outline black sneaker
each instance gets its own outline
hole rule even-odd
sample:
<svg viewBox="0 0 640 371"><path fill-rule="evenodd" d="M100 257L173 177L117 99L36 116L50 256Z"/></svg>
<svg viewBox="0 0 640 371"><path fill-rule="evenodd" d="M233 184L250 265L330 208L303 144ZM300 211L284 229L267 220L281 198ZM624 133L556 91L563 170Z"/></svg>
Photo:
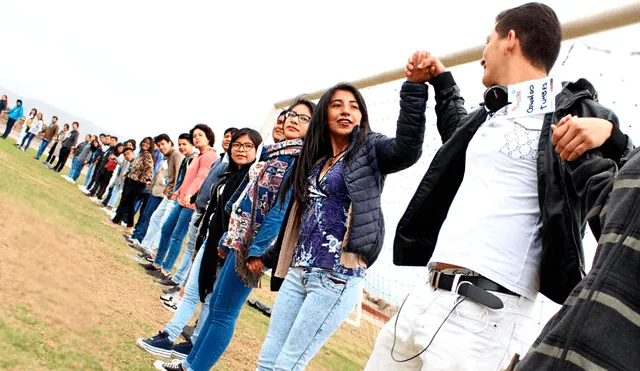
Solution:
<svg viewBox="0 0 640 371"><path fill-rule="evenodd" d="M180 288L178 287L170 287L162 290L163 294L167 295L171 295L179 292L180 290Z"/></svg>
<svg viewBox="0 0 640 371"><path fill-rule="evenodd" d="M166 279L155 279L154 282L161 285L166 286L177 286L178 284L172 281L172 279L167 277Z"/></svg>
<svg viewBox="0 0 640 371"><path fill-rule="evenodd" d="M153 365L156 370L163 371L182 371L186 370L182 367L182 361L180 360L175 360L169 363L160 360L156 360Z"/></svg>
<svg viewBox="0 0 640 371"><path fill-rule="evenodd" d="M166 275L159 269L154 271L150 270L147 270L146 273L151 276L157 279L161 279L161 280L165 279L169 279L169 276Z"/></svg>
<svg viewBox="0 0 640 371"><path fill-rule="evenodd" d="M155 336L149 339L145 340L141 338L137 339L136 344L143 349L150 353L154 355L163 357L170 358L173 350L174 346L173 342L169 340L169 334L163 331Z"/></svg>
<svg viewBox="0 0 640 371"><path fill-rule="evenodd" d="M142 263L138 265L142 266L145 270L150 271L160 271L160 269L155 267L152 263L146 264L142 264Z"/></svg>
<svg viewBox="0 0 640 371"><path fill-rule="evenodd" d="M174 345L172 353L172 358L183 360L187 357L193 347L192 343L188 341Z"/></svg>
<svg viewBox="0 0 640 371"><path fill-rule="evenodd" d="M127 244L131 244L132 242L131 237L127 234L122 234L123 239L124 239Z"/></svg>

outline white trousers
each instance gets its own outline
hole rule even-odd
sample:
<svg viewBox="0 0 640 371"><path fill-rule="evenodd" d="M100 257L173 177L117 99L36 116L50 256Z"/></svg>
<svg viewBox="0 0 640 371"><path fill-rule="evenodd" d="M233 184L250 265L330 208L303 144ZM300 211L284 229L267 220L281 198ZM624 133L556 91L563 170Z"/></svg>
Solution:
<svg viewBox="0 0 640 371"><path fill-rule="evenodd" d="M515 353L523 357L537 334L532 318L532 311L535 303L528 299L499 293L491 292L503 301L504 307L499 310L492 310L467 298L454 309L455 304L465 298L445 290L435 290L429 283L410 293L400 312L393 316L378 335L373 352L364 371L425 370L498 370L506 368ZM425 349L429 345L428 349L414 360L399 362L415 356ZM395 337L395 346L393 350L394 361L391 355Z"/></svg>
<svg viewBox="0 0 640 371"><path fill-rule="evenodd" d="M152 253L157 250L159 245L162 226L175 206L177 205L177 201L174 201L164 198L152 215L149 224L145 238L141 241L140 245L150 253Z"/></svg>

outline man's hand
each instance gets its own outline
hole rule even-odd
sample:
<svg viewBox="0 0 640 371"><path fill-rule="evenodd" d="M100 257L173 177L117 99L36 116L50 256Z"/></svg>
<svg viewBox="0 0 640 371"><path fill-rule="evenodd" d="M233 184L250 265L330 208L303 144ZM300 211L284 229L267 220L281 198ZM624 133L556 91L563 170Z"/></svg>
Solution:
<svg viewBox="0 0 640 371"><path fill-rule="evenodd" d="M250 272L257 275L263 273L265 268L265 267L261 259L256 257L253 257L249 258L246 264Z"/></svg>
<svg viewBox="0 0 640 371"><path fill-rule="evenodd" d="M173 201L177 200L178 196L175 192L174 194L171 195L169 199Z"/></svg>
<svg viewBox="0 0 640 371"><path fill-rule="evenodd" d="M552 125L553 132L552 143L556 145L555 150L563 160L572 161L576 160L586 151L602 146L611 135L613 128L613 124L607 120L596 118L582 118L575 116L569 114L560 120L557 125Z"/></svg>
<svg viewBox="0 0 640 371"><path fill-rule="evenodd" d="M428 81L432 78L437 76L446 70L444 66L438 58L425 51L416 51L409 59L405 68L405 75L408 81L423 83Z"/></svg>
<svg viewBox="0 0 640 371"><path fill-rule="evenodd" d="M218 256L223 259L226 258L227 254L219 247L217 247L218 252Z"/></svg>

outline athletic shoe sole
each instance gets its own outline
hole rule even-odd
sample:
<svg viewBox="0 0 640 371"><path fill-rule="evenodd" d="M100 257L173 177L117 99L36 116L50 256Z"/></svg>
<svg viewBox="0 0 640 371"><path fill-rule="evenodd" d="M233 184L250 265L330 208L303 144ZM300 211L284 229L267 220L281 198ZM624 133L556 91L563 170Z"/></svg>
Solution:
<svg viewBox="0 0 640 371"><path fill-rule="evenodd" d="M180 360L185 360L188 355L189 354L184 354L174 351L172 351L172 355L171 358L179 359Z"/></svg>
<svg viewBox="0 0 640 371"><path fill-rule="evenodd" d="M173 351L152 346L144 342L144 339L141 338L137 339L136 344L141 348L151 354L167 358L171 358Z"/></svg>

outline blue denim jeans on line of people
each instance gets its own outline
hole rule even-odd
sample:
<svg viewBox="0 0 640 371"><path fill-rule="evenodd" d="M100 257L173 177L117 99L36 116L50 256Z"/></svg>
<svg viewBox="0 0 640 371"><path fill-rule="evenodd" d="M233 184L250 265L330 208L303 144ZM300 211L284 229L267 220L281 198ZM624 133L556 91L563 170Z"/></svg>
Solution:
<svg viewBox="0 0 640 371"><path fill-rule="evenodd" d="M219 274L209 301L209 313L197 339L191 351L183 363L183 367L188 370L209 370L221 357L231 341L235 328L235 323L245 302L252 291L254 287L248 287L235 270L235 251L231 250Z"/></svg>
<svg viewBox="0 0 640 371"><path fill-rule="evenodd" d="M197 237L198 227L194 224L202 214L197 211L195 211L189 223L188 240L184 253L176 271L172 278L172 281L182 287L184 287L188 278L189 272L192 266L192 259Z"/></svg>
<svg viewBox="0 0 640 371"><path fill-rule="evenodd" d="M181 335L184 327L192 318L200 301L199 288L199 280L198 280L204 247L204 244L196 256L193 266L189 274L187 283L185 287L184 294L172 319L166 325L164 330L169 336L169 340L173 342ZM191 342L195 343L205 322L209 312L209 303L211 298L211 294L209 294L202 305L198 323L191 338Z"/></svg>
<svg viewBox="0 0 640 371"><path fill-rule="evenodd" d="M163 197L150 196L149 200L148 200L143 213L140 215L138 220L134 228L134 232L131 237L139 242L142 241L145 237L149 226L150 220L153 214L162 201Z"/></svg>
<svg viewBox="0 0 640 371"><path fill-rule="evenodd" d="M339 327L355 307L363 290L364 278L345 275L317 268L293 267L289 271L279 292L273 308L268 332L259 356L257 371L286 370L303 370L328 339Z"/></svg>
<svg viewBox="0 0 640 371"><path fill-rule="evenodd" d="M159 247L154 262L155 265L161 267L166 273L171 271L179 255L184 239L188 232L189 224L194 213L194 210L179 205L174 208L162 227Z"/></svg>
<svg viewBox="0 0 640 371"><path fill-rule="evenodd" d="M48 140L44 139L42 139L39 146L36 156L36 159L38 159L38 161L48 146L50 142Z"/></svg>

